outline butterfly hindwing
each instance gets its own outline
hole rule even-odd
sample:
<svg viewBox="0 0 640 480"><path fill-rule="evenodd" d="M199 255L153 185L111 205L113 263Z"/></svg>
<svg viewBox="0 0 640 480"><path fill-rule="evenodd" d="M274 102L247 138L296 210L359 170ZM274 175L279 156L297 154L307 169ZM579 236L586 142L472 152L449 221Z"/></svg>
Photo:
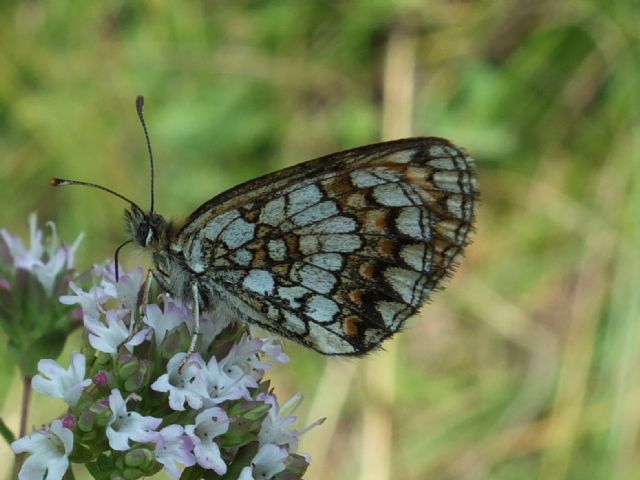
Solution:
<svg viewBox="0 0 640 480"><path fill-rule="evenodd" d="M172 247L176 254L183 255L186 263L213 292L254 323L326 354L359 355L375 348L385 339L400 329L406 319L415 313L453 270L472 229L478 192L478 182L469 156L442 138L414 138L367 146L319 158L242 184L210 200L192 214L177 235Z"/></svg>

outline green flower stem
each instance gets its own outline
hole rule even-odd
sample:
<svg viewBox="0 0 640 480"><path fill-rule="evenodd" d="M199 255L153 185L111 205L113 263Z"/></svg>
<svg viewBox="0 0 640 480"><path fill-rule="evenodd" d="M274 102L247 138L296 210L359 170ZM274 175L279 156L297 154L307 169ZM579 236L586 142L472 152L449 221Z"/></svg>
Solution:
<svg viewBox="0 0 640 480"><path fill-rule="evenodd" d="M25 376L23 379L23 390L21 406L21 414L18 439L24 437L26 434L28 415L31 393L31 384L32 376ZM10 478L18 479L18 473L22 465L24 454L16 455L16 459L14 463L12 477Z"/></svg>
<svg viewBox="0 0 640 480"><path fill-rule="evenodd" d="M20 428L19 433L19 438L26 436L26 431L31 393L31 384L32 376L24 376L23 379L23 390L21 410Z"/></svg>

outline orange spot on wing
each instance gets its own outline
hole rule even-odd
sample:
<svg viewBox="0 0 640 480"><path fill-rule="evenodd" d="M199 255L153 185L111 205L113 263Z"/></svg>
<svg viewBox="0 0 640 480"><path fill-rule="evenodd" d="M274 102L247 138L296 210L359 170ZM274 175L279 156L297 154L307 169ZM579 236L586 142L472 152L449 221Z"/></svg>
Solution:
<svg viewBox="0 0 640 480"><path fill-rule="evenodd" d="M369 262L362 264L359 270L361 276L367 279L373 279L375 271L375 267L373 263Z"/></svg>
<svg viewBox="0 0 640 480"><path fill-rule="evenodd" d="M356 316L352 315L347 317L343 321L343 330L345 334L350 337L358 336L358 324L362 320Z"/></svg>
<svg viewBox="0 0 640 480"><path fill-rule="evenodd" d="M300 251L299 246L299 236L294 234L287 234L283 237L287 247L288 257L291 259L298 260L303 257Z"/></svg>
<svg viewBox="0 0 640 480"><path fill-rule="evenodd" d="M383 217L377 217L375 220L375 225L378 229L383 231L385 230L387 226L387 222L385 218Z"/></svg>
<svg viewBox="0 0 640 480"><path fill-rule="evenodd" d="M349 297L351 301L355 304L361 304L362 300L362 291L358 289L354 290L353 290L349 293Z"/></svg>
<svg viewBox="0 0 640 480"><path fill-rule="evenodd" d="M350 180L347 175L342 175L334 178L327 182L324 187L326 192L331 195L338 195L346 193L352 191L353 187Z"/></svg>
<svg viewBox="0 0 640 480"><path fill-rule="evenodd" d="M379 244L379 248L381 253L386 256L392 256L394 251L394 243L393 241L384 239L386 240L381 240Z"/></svg>
<svg viewBox="0 0 640 480"><path fill-rule="evenodd" d="M258 211L254 210L250 210L246 212L245 211L244 217L248 222L255 223L258 219L259 214Z"/></svg>

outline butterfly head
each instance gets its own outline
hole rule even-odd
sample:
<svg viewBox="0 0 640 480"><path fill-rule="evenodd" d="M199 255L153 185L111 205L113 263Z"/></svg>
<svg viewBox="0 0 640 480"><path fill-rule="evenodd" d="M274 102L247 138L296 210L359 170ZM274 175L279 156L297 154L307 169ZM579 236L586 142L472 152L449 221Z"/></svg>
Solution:
<svg viewBox="0 0 640 480"><path fill-rule="evenodd" d="M161 239L165 238L165 234L167 227L167 222L162 216L154 212L150 212L146 213L140 209L137 205L131 205L131 208L125 210L125 220L132 240L139 245L145 248L149 247L154 248Z"/></svg>

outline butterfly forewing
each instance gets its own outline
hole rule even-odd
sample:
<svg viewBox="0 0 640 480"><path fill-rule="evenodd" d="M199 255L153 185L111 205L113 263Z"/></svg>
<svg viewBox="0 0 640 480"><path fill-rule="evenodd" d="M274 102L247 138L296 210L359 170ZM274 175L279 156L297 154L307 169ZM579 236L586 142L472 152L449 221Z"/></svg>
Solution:
<svg viewBox="0 0 640 480"><path fill-rule="evenodd" d="M279 334L326 354L359 355L378 347L382 341L400 329L407 318L413 315L453 270L472 231L479 184L470 157L445 140L438 138L414 138L367 146L322 157L242 184L210 200L193 213L174 239L171 248L198 276L203 295L225 301L249 320Z"/></svg>

